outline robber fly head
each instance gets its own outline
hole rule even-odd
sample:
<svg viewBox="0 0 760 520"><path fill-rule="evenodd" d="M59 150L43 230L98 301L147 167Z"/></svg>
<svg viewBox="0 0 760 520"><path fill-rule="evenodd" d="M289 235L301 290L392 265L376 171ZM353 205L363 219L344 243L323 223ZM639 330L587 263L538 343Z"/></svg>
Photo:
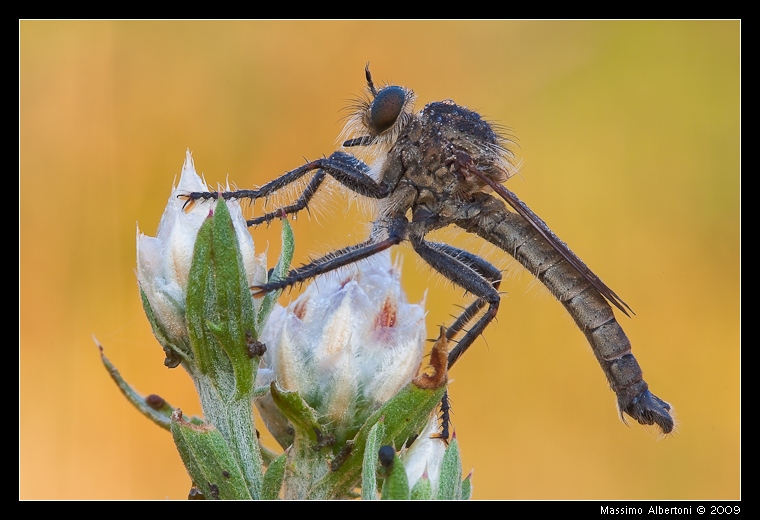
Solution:
<svg viewBox="0 0 760 520"><path fill-rule="evenodd" d="M343 147L372 147L375 153L386 151L395 143L404 127L412 118L414 102L416 97L412 90L401 86L393 85L386 85L378 89L374 85L368 64L365 70L367 82L367 94L348 107L351 113L347 116L345 126L339 138Z"/></svg>

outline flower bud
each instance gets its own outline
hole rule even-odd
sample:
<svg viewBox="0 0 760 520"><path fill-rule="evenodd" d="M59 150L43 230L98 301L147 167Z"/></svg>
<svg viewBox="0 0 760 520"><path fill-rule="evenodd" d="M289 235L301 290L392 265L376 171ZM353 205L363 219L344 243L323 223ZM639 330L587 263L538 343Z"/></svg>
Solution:
<svg viewBox="0 0 760 520"><path fill-rule="evenodd" d="M412 489L424 475L429 481L434 497L438 488L441 466L447 447L446 441L438 435L439 431L439 425L436 414L432 414L424 429L408 449L401 453L400 457L405 467L409 485Z"/></svg>
<svg viewBox="0 0 760 520"><path fill-rule="evenodd" d="M167 353L166 365L175 367L190 351L188 332L185 314L188 278L199 228L214 209L217 202L190 203L186 207L187 201L181 196L191 192L205 192L210 191L204 181L197 175L191 154L188 149L178 185L173 188L154 238L137 231L137 276L146 312L150 319L155 334ZM265 265L255 258L253 242L237 201L228 204L234 225L247 277L251 285L265 278Z"/></svg>
<svg viewBox="0 0 760 520"><path fill-rule="evenodd" d="M389 253L381 253L370 259L317 278L298 299L286 308L279 307L274 310L261 335L267 349L262 365L270 378L275 378L283 389L298 391L309 406L316 410L322 424L328 425L339 440L357 430L372 411L391 398L416 375L421 364L425 340L424 305L409 304L401 288L398 268L392 266ZM261 403L260 410L268 422L281 422L275 417L267 417L273 408Z"/></svg>

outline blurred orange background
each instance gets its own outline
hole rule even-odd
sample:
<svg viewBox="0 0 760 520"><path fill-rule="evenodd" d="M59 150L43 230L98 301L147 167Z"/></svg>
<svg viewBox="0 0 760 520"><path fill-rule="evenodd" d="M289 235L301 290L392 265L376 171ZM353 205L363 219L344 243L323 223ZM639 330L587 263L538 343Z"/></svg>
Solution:
<svg viewBox="0 0 760 520"><path fill-rule="evenodd" d="M169 434L145 420L122 397L101 365L93 334L125 378L144 394L157 393L187 413L201 413L192 384L183 370L167 370L140 303L135 274L135 227L152 236L189 147L197 168L213 186L228 179L241 187L255 186L335 149L345 106L364 90L364 64L370 60L375 80L406 85L418 93L417 110L429 102L449 98L502 125L517 137L522 173L508 184L637 313L631 320L619 315L652 390L675 406L679 431L664 439L635 424L624 426L617 417L614 397L583 336L560 305L508 256L454 232L444 236L506 268L499 318L452 371L453 422L463 450L464 472L474 468L474 499L740 499L740 25L739 21L441 22L198 22L20 21L20 183L19 494L22 499L184 499L191 485ZM313 215L295 220L296 262L363 239L367 220L340 196L327 194L314 207ZM411 302L427 297L429 336L468 300L415 258L411 249L403 245L404 281ZM269 248L270 265L279 253L279 224L252 231L258 250Z"/></svg>

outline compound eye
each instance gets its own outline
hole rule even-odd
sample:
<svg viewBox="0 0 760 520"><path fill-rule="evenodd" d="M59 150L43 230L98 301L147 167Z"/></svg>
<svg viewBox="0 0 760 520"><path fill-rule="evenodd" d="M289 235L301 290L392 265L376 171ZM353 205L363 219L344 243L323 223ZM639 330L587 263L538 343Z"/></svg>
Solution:
<svg viewBox="0 0 760 520"><path fill-rule="evenodd" d="M402 87L396 86L389 86L382 89L376 96L372 102L370 108L370 120L369 124L370 128L377 136L394 125L404 106L406 99L406 92Z"/></svg>

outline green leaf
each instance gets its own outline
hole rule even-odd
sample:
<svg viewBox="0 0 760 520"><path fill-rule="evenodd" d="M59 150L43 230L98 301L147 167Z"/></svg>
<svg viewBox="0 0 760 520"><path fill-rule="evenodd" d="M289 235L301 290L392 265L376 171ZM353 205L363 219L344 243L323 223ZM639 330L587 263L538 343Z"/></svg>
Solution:
<svg viewBox="0 0 760 520"><path fill-rule="evenodd" d="M377 471L378 459L377 455L378 451L382 445L382 440L384 436L385 432L384 420L382 418L373 425L369 432L365 446L362 468L362 474L361 495L363 500L373 500L377 499Z"/></svg>
<svg viewBox="0 0 760 520"><path fill-rule="evenodd" d="M215 427L226 443L243 474L250 496L259 499L263 470L263 466L253 423L252 400L255 384L255 374L261 356L249 356L249 342L256 338L253 304L235 230L226 203L218 201L212 214L201 226L198 232L188 279L186 313L190 343L195 359L192 374L206 420Z"/></svg>
<svg viewBox="0 0 760 520"><path fill-rule="evenodd" d="M280 219L282 223L281 244L281 252L277 263L273 269L268 281L273 281L282 279L287 276L292 260L294 252L294 238L292 229L287 218ZM257 319L258 330L262 330L274 306L282 291L281 290L268 293L263 296L261 305Z"/></svg>
<svg viewBox="0 0 760 520"><path fill-rule="evenodd" d="M432 390L418 388L413 384L409 384L369 418L380 416L385 416L386 433L382 443L399 447L404 445L408 439L419 434L427 422L431 412L437 407L441 400L445 387Z"/></svg>
<svg viewBox="0 0 760 520"><path fill-rule="evenodd" d="M264 500L274 500L278 498L280 489L282 487L287 459L287 452L284 452L271 462L264 476L262 484L261 498Z"/></svg>
<svg viewBox="0 0 760 520"><path fill-rule="evenodd" d="M307 404L298 392L284 390L280 388L276 381L272 381L270 388L270 392L274 402L278 408L292 424L295 430L295 435L314 445L318 444L321 440L321 426L318 421L318 413Z"/></svg>
<svg viewBox="0 0 760 520"><path fill-rule="evenodd" d="M410 493L410 500L431 500L433 495L432 490L432 486L430 480L426 475L422 475L418 480L413 487Z"/></svg>
<svg viewBox="0 0 760 520"><path fill-rule="evenodd" d="M360 480L365 449L370 430L380 419L384 417L385 433L381 445L387 444L395 446L402 446L408 438L419 433L427 421L430 414L440 401L446 386L435 389L421 389L413 384L409 384L401 390L390 400L370 416L354 438L354 448L338 470L330 473L321 479L310 492L314 497L344 497Z"/></svg>
<svg viewBox="0 0 760 520"><path fill-rule="evenodd" d="M171 416L173 409L168 403L158 396L152 395L144 397L133 389L121 376L119 372L103 353L103 347L96 341L99 349L102 362L112 378L122 393L135 408L153 422L162 428L170 430Z"/></svg>
<svg viewBox="0 0 760 520"><path fill-rule="evenodd" d="M453 437L444 455L441 464L437 500L456 500L462 498L462 476L461 461L457 438Z"/></svg>
<svg viewBox="0 0 760 520"><path fill-rule="evenodd" d="M177 410L172 416L171 429L174 440L184 464L194 484L203 494L208 499L231 499L235 500L252 498L247 486L242 470L237 464L229 447L220 433L211 425L198 426L186 421L182 417L181 411Z"/></svg>
<svg viewBox="0 0 760 520"><path fill-rule="evenodd" d="M394 458L391 467L386 469L387 473L383 484L381 500L408 500L410 497L410 491L406 471L402 462L398 456L398 454L394 454Z"/></svg>
<svg viewBox="0 0 760 520"><path fill-rule="evenodd" d="M248 357L248 340L256 334L252 299L234 227L225 202L219 200L213 213L202 225L197 236L188 282L186 314L191 345L200 373L210 376L223 399L230 400L250 393L254 386L255 373L260 356Z"/></svg>
<svg viewBox="0 0 760 520"><path fill-rule="evenodd" d="M461 495L462 500L470 500L472 493L472 471L462 482L462 497Z"/></svg>

